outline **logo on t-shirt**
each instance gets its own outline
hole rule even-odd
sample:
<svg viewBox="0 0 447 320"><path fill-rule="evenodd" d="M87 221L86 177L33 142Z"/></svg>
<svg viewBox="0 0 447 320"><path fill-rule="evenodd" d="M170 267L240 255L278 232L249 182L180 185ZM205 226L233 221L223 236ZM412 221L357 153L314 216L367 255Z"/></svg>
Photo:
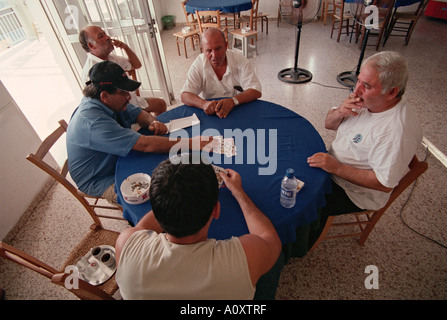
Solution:
<svg viewBox="0 0 447 320"><path fill-rule="evenodd" d="M358 133L359 134L356 134L352 140L354 143L358 143L361 142L362 138L362 134Z"/></svg>

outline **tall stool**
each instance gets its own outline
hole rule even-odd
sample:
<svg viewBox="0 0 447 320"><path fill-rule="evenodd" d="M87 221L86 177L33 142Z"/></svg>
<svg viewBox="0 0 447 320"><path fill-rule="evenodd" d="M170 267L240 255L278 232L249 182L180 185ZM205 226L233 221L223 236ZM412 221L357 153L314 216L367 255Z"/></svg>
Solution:
<svg viewBox="0 0 447 320"><path fill-rule="evenodd" d="M240 53L248 58L252 55L257 54L257 44L256 39L257 35L257 31L253 30L246 32L242 32L242 29L238 29L230 32L233 36L232 44L232 50ZM241 46L239 47L236 42L238 39L241 43Z"/></svg>

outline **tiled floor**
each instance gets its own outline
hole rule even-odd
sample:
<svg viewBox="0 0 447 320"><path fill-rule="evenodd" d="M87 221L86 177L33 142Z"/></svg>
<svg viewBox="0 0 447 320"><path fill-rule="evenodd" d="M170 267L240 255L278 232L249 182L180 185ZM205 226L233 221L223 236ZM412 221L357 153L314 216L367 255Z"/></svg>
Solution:
<svg viewBox="0 0 447 320"><path fill-rule="evenodd" d="M408 190L394 203L375 228L364 246L359 246L354 239L329 240L303 258L292 258L283 270L276 299L447 299L447 181L447 169L421 145L418 155L421 160L426 157L430 168L417 182L414 188ZM305 84L287 84L277 80L277 74L281 69L293 67L296 30L294 26L282 22L278 28L271 19L268 34L260 33L258 40L258 56L252 58L263 86L263 99L277 103L295 111L308 119L320 133L328 146L335 134L324 129L323 121L329 108L340 103L349 92L337 83L336 75L342 72L355 69L360 53L355 43L349 43L347 36L342 36L339 43L330 38L330 23L324 25L319 21L304 25L301 39L298 66L310 70L313 74L313 81ZM444 153L447 153L446 135L447 99L445 92L447 80L447 22L422 17L416 28L409 45L404 47L402 38L391 38L384 49L398 51L407 57L411 68L411 76L406 96L419 114L426 138ZM57 267L63 255L89 226L87 216L73 198L59 185L54 185L36 209L27 214L15 230L4 240ZM0 260L0 287L6 291L6 299L73 299L73 296L31 272ZM163 31L162 35L171 78L177 98L188 68L199 52L188 47L189 59L177 55L173 33L181 28ZM364 272L369 265L377 266L379 289L366 289L365 281L369 274ZM126 224L114 222L111 227L120 230L127 228ZM371 56L375 51L372 47L368 47L364 56Z"/></svg>

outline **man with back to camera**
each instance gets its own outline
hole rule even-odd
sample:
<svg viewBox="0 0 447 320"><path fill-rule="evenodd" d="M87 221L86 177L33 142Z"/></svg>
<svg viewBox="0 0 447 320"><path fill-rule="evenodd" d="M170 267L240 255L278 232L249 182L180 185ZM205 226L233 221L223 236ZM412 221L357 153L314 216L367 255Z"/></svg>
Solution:
<svg viewBox="0 0 447 320"><path fill-rule="evenodd" d="M228 176L220 172L225 184L240 205L249 230L249 234L225 240L208 239L208 229L213 219L218 219L220 214L219 189L216 175L211 165L203 164L174 164L168 159L160 164L154 171L151 180L150 197L153 210L144 216L137 225L124 231L117 240L116 247L117 270L116 279L124 299L194 299L208 300L221 299L253 299L257 282L260 277L271 269L277 260L281 249L281 243L274 227L266 216L260 211L243 190L240 174L228 168Z"/></svg>
<svg viewBox="0 0 447 320"><path fill-rule="evenodd" d="M240 54L227 49L227 42L225 38L225 34L220 30L216 28L209 28L204 31L202 35L202 51L204 52L197 57L189 69L185 83L181 91L181 99L184 104L202 109L206 114L211 115L215 114L221 118L225 118L237 105L251 102L261 97L261 92L262 88L253 66L249 60ZM212 100L217 98L225 98L220 100Z"/></svg>
<svg viewBox="0 0 447 320"><path fill-rule="evenodd" d="M167 127L148 112L129 103L130 99L130 92L135 90L140 86L140 82L129 79L123 69L118 65L110 61L104 61L94 65L89 74L90 80L84 90L84 97L72 116L68 125L66 139L68 158L68 166L70 174L80 191L92 196L103 197L112 203L116 202L115 182L115 166L119 156L125 156L132 150L147 152L168 153L173 145L179 143L185 143L185 147L202 149L211 141L206 141L199 136L189 139L178 139L170 140L170 138L160 136L167 133ZM131 129L131 125L136 123L143 128L147 128L155 134L146 136Z"/></svg>
<svg viewBox="0 0 447 320"><path fill-rule="evenodd" d="M333 193L327 196L327 205L322 211L322 223L319 233L329 216L366 210L376 210L382 208L388 200L393 189L407 172L409 164L422 140L422 131L417 115L410 107L403 97L409 75L406 59L396 52L387 51L376 54L363 61L354 92L338 107L332 108L327 115L325 122L325 128L338 131L328 153L318 153L308 158L309 166L318 167L332 174Z"/></svg>
<svg viewBox="0 0 447 320"><path fill-rule="evenodd" d="M88 75L89 71L94 64L104 61L111 61L116 63L122 67L127 73L127 71L139 69L142 65L138 57L132 49L125 43L119 40L110 38L99 26L90 25L83 28L79 34L79 40L83 48L87 54L87 59L84 65L82 75L82 79L85 83L88 79ZM135 92L131 92L131 103L149 112L151 112L156 116L166 111L167 107L166 103L163 99L151 97L152 98L145 98L137 96ZM115 47L120 48L126 53L127 58L112 53Z"/></svg>

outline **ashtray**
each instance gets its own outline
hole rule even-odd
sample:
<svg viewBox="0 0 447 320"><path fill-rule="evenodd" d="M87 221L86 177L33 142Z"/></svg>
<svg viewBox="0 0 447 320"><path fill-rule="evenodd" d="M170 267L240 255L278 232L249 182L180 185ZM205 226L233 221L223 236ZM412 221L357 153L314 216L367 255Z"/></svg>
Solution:
<svg viewBox="0 0 447 320"><path fill-rule="evenodd" d="M137 173L130 176L123 181L120 188L123 197L126 202L130 204L140 204L146 202L149 198L149 189L151 180L150 176L144 173Z"/></svg>
<svg viewBox="0 0 447 320"><path fill-rule="evenodd" d="M83 257L76 263L79 273L79 277L83 280L91 284L96 286L101 284L105 282L115 273L116 269L115 251L114 247L107 245L101 245L93 248Z"/></svg>

